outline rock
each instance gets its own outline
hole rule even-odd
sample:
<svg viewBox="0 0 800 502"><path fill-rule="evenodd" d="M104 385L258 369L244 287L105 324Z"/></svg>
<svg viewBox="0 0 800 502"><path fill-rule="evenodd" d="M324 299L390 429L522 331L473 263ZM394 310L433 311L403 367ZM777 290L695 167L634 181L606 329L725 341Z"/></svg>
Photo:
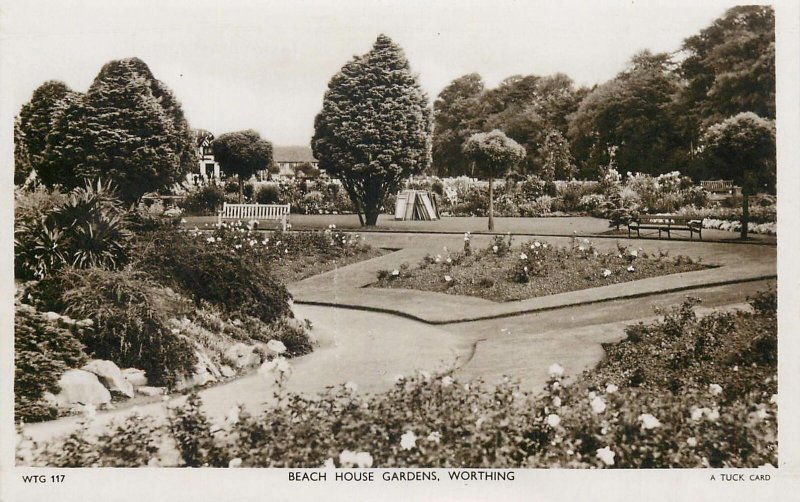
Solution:
<svg viewBox="0 0 800 502"><path fill-rule="evenodd" d="M82 369L88 371L97 375L99 379L111 392L123 395L130 398L134 397L134 390L133 385L124 378L122 372L116 364L110 361L106 360L95 359L86 364Z"/></svg>
<svg viewBox="0 0 800 502"><path fill-rule="evenodd" d="M141 386L136 389L136 392L146 396L156 396L165 394L165 388L161 387Z"/></svg>
<svg viewBox="0 0 800 502"><path fill-rule="evenodd" d="M239 368L258 367L261 363L261 358L258 353L255 352L255 347L244 344L240 342L235 344L224 352L223 359L235 368Z"/></svg>
<svg viewBox="0 0 800 502"><path fill-rule="evenodd" d="M195 354L197 359L197 367L201 366L205 368L206 371L212 375L217 379L221 377L221 373L217 366L205 353L201 351L197 351Z"/></svg>
<svg viewBox="0 0 800 502"><path fill-rule="evenodd" d="M57 398L53 393L45 391L42 396L42 400L49 405L52 406L58 407L59 406L59 402Z"/></svg>
<svg viewBox="0 0 800 502"><path fill-rule="evenodd" d="M220 371L207 355L200 350L195 353L197 360L195 367L195 372L190 376L186 376L182 377L176 386L179 390L205 385L211 382L216 382L222 375Z"/></svg>
<svg viewBox="0 0 800 502"><path fill-rule="evenodd" d="M50 311L43 314L44 317L47 322L54 322L58 321L61 317L60 315L54 312Z"/></svg>
<svg viewBox="0 0 800 502"><path fill-rule="evenodd" d="M111 395L109 391L99 380L96 374L91 372L79 369L69 369L59 378L59 383L61 390L59 394L55 396L56 401L59 407L69 409L91 404L96 406L110 404L111 400Z"/></svg>
<svg viewBox="0 0 800 502"><path fill-rule="evenodd" d="M140 369L134 368L127 368L122 370L122 375L124 379L131 383L134 388L146 386L148 382L145 371Z"/></svg>
<svg viewBox="0 0 800 502"><path fill-rule="evenodd" d="M220 368L220 371L223 377L229 378L233 377L237 374L235 372L230 366L226 365L222 365Z"/></svg>

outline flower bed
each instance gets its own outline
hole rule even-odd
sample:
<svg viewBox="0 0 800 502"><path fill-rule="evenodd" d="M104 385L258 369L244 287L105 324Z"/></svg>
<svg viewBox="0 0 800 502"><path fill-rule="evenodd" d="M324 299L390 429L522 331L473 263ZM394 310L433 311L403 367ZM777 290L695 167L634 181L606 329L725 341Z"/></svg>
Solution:
<svg viewBox="0 0 800 502"><path fill-rule="evenodd" d="M406 266L390 271L381 271L373 287L414 289L458 295L475 296L495 301L511 301L549 295L682 272L701 270L707 267L685 256L669 257L665 252L652 256L639 249L629 248L619 244L615 252L599 252L588 239L573 239L571 246L559 248L539 240L528 241L514 248L511 236L505 239L500 236L487 248L473 252L470 246L471 235L465 234L464 250L425 257L416 270Z"/></svg>
<svg viewBox="0 0 800 502"><path fill-rule="evenodd" d="M281 232L265 233L254 230L253 226L240 222L224 223L209 234L195 229L189 232L190 236L201 241L210 249L223 250L237 256L244 256L262 263L270 265L271 272L285 284L323 273L333 269L376 257L385 254L383 250L374 248L365 243L361 235L338 231L334 224L324 231Z"/></svg>
<svg viewBox="0 0 800 502"><path fill-rule="evenodd" d="M533 396L507 380L493 386L422 372L411 378L399 377L393 390L375 395L359 395L354 384L341 385L313 398L284 392L283 386L292 368L283 358L272 359L258 371L265 381L265 393L274 392L269 410L256 416L234 406L225 417L213 422L200 410L201 400L195 394L180 407L169 409L167 422L135 415L96 434L88 432L94 410L88 410L84 428L42 446L18 435L17 459L20 464L51 467L74 466L356 467L459 467L482 468L547 467L595 468L752 467L777 465L777 325L774 291L753 299L754 313L715 313L698 320L689 302L652 324L631 326L625 341L605 346L608 356L599 366L570 383L564 381L564 369L558 364L550 365L550 378L543 392Z"/></svg>

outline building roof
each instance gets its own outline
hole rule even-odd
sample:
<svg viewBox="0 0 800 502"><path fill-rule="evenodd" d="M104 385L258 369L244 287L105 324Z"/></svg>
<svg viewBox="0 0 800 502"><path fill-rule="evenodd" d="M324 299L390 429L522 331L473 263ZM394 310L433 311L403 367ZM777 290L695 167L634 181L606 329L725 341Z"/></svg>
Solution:
<svg viewBox="0 0 800 502"><path fill-rule="evenodd" d="M286 162L315 162L318 160L313 157L311 148L304 146L275 146L273 150L273 160L275 163Z"/></svg>

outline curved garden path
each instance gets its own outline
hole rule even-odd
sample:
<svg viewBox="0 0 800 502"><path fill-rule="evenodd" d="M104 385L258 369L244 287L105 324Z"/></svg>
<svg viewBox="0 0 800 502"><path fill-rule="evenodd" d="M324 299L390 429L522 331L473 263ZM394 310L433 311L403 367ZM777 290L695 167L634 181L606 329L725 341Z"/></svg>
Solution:
<svg viewBox="0 0 800 502"><path fill-rule="evenodd" d="M389 389L397 375L408 375L417 370L452 372L459 378L482 378L491 382L505 375L519 380L524 389L538 391L547 379L546 368L557 361L572 375L594 366L603 356L602 344L619 340L628 324L654 319L656 307L666 308L679 304L688 294L703 299L703 310L743 307L747 297L775 282L776 272L776 246L713 242L618 239L647 251L668 250L672 256L685 254L719 267L702 271L674 275L515 302L497 303L482 299L410 290L363 288L376 280L377 270L398 268L404 261L413 266L426 254L442 253L444 247L457 250L464 244L461 234L371 233L366 237L369 244L399 250L383 256L328 272L291 285L296 316L312 320L319 345L311 354L292 360L293 371L287 389L311 394L352 380L362 393ZM254 411L260 408L269 394L258 375L254 374L200 391L206 411L214 418L222 418L232 405L241 404ZM70 431L78 418L66 418L25 427L28 434L40 441ZM98 413L97 426L131 413L129 408ZM163 418L166 409L161 402L138 406L141 413ZM617 239L599 238L592 240L599 249L615 249ZM546 241L559 245L567 244L570 237L545 237ZM472 246L485 246L491 237L475 235ZM170 406L184 397L175 397Z"/></svg>

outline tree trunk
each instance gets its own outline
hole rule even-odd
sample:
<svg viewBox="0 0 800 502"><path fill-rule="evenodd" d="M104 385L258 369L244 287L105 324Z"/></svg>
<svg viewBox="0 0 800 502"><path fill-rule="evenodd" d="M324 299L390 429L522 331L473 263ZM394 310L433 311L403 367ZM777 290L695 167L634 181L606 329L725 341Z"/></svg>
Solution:
<svg viewBox="0 0 800 502"><path fill-rule="evenodd" d="M743 187L742 191L743 199L743 203L742 207L743 211L741 225L741 234L740 236L742 240L747 239L748 235L749 213L749 188Z"/></svg>
<svg viewBox="0 0 800 502"><path fill-rule="evenodd" d="M380 213L378 205L371 204L367 205L365 204L364 212L365 216L365 226L375 226L377 222Z"/></svg>
<svg viewBox="0 0 800 502"><path fill-rule="evenodd" d="M239 176L239 188L238 199L238 203L241 204L243 203L243 180L241 176Z"/></svg>
<svg viewBox="0 0 800 502"><path fill-rule="evenodd" d="M493 179L491 176L489 179L489 200L488 223L488 230L493 232L494 228L493 207Z"/></svg>

